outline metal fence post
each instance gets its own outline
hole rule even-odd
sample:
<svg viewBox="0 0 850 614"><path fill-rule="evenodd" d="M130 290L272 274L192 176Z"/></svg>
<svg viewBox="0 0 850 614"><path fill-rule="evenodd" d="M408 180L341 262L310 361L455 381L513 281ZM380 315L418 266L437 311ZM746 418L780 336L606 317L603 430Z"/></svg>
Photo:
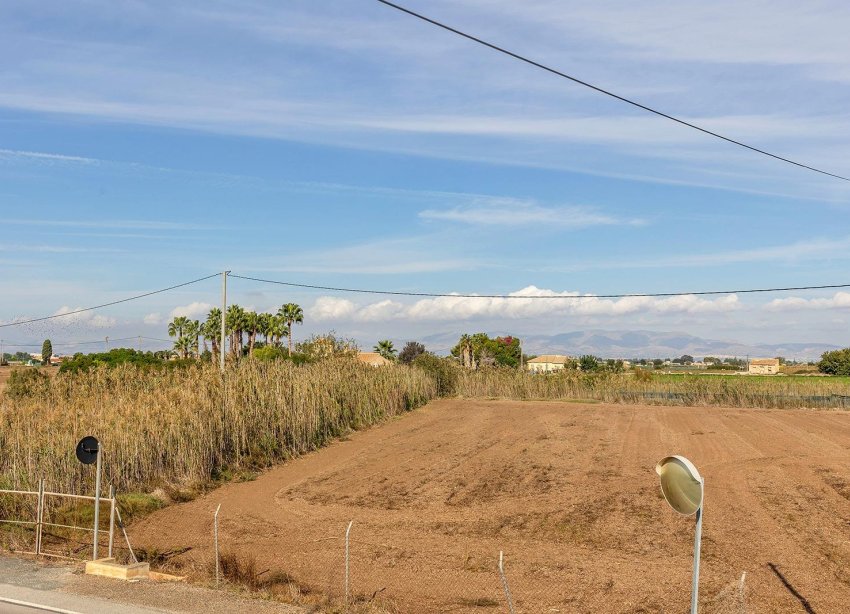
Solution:
<svg viewBox="0 0 850 614"><path fill-rule="evenodd" d="M349 563L350 559L349 554L350 556L350 532L353 524L353 520L349 522L346 530L345 539L345 603L346 609L349 604L350 592L350 565Z"/></svg>
<svg viewBox="0 0 850 614"><path fill-rule="evenodd" d="M214 515L214 539L215 561L215 570L216 586L219 586L220 570L219 543L218 538L218 517L221 506L221 504L219 504Z"/></svg>
<svg viewBox="0 0 850 614"><path fill-rule="evenodd" d="M94 506L94 526L93 549L93 560L98 560L99 538L99 519L101 476L101 461L103 453L102 446L98 444L96 460L96 478Z"/></svg>
<svg viewBox="0 0 850 614"><path fill-rule="evenodd" d="M36 545L35 549L36 555L40 555L42 546L42 527L44 504L44 478L40 478L39 483L36 517L36 528L35 537Z"/></svg>
<svg viewBox="0 0 850 614"><path fill-rule="evenodd" d="M110 520L109 531L108 554L109 559L113 557L114 531L115 514L116 504L116 498L115 488L114 485L110 487Z"/></svg>
<svg viewBox="0 0 850 614"><path fill-rule="evenodd" d="M501 550L499 553L499 571L509 610L511 614L515 614L515 611L512 599L512 596L509 587L504 570L503 557L503 553Z"/></svg>

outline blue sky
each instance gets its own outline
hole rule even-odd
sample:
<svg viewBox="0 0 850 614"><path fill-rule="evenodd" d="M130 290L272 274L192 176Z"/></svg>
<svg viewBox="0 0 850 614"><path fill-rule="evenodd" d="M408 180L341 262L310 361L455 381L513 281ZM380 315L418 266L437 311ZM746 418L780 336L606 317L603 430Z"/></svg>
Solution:
<svg viewBox="0 0 850 614"><path fill-rule="evenodd" d="M45 315L113 300L227 269L241 274L315 284L463 293L589 293L648 292L840 283L850 281L850 185L747 152L639 111L435 29L369 0L302 2L3 2L0 11L0 200L0 321ZM846 35L850 6L839 2L598 3L411 0L406 5L647 104L782 155L847 176L850 150L850 42ZM488 330L527 334L592 329L680 330L723 340L847 342L850 294L831 292L641 301L420 301L299 291L232 280L232 299L261 311L291 300L304 305L308 320L298 335L333 329L369 345L381 337L404 339L444 332ZM216 280L175 292L48 324L0 329L5 341L72 341L136 335L164 338L164 322L176 312L196 316L219 301Z"/></svg>

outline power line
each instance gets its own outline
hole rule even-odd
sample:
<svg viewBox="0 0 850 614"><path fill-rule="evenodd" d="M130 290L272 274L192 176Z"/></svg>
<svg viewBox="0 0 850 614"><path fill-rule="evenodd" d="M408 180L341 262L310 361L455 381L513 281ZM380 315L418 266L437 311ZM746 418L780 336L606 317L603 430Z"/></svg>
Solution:
<svg viewBox="0 0 850 614"><path fill-rule="evenodd" d="M101 338L102 339L73 342L51 342L52 347L73 347L81 345L87 345L104 344L105 340ZM110 343L115 343L125 341L135 341L139 339L168 343L172 343L173 339L162 339L136 335L122 338L109 338ZM42 347L43 343L19 343L6 340L1 340L4 347Z"/></svg>
<svg viewBox="0 0 850 614"><path fill-rule="evenodd" d="M528 296L524 295L486 294L458 294L414 292L335 287L271 280L246 276L230 273L228 277L299 288L352 293L403 296L435 298L481 298L504 299L571 299L576 300L610 298L657 298L683 296L725 295L736 294L763 293L829 289L850 288L850 283L846 284L748 289L684 292L646 293L633 293L586 295L538 295Z"/></svg>
<svg viewBox="0 0 850 614"><path fill-rule="evenodd" d="M702 127L698 125L660 111L587 82L551 67L462 31L387 0L377 0L378 2L474 42L538 68L643 110L727 142L792 165L849 182L850 178L833 173L780 156L747 144Z"/></svg>
<svg viewBox="0 0 850 614"><path fill-rule="evenodd" d="M165 288L126 298L94 306L76 310L65 313L19 321L12 322L4 324L0 324L0 328L11 327L70 316L136 300L200 282L220 275L220 273L216 273L211 275Z"/></svg>

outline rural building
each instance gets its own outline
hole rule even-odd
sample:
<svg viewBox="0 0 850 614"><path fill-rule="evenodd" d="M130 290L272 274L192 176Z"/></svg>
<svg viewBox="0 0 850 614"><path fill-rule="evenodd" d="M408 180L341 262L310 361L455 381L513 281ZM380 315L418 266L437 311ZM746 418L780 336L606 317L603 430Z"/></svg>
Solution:
<svg viewBox="0 0 850 614"><path fill-rule="evenodd" d="M568 358L566 355L541 355L527 361L527 371L534 373L541 373L557 371L563 369Z"/></svg>
<svg viewBox="0 0 850 614"><path fill-rule="evenodd" d="M391 364L391 362L376 352L357 352L357 360L374 367L386 366Z"/></svg>
<svg viewBox="0 0 850 614"><path fill-rule="evenodd" d="M767 359L754 359L750 361L748 371L750 374L769 375L773 375L779 373L780 361L778 358L771 358Z"/></svg>

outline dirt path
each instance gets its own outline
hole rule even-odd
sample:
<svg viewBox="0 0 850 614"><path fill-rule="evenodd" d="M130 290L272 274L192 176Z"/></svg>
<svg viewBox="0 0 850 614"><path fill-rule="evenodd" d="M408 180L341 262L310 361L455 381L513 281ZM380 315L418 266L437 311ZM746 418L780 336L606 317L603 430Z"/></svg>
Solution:
<svg viewBox="0 0 850 614"><path fill-rule="evenodd" d="M685 612L689 599L693 520L676 516L662 500L653 467L665 454L684 454L696 463L706 479L701 605L704 612L735 612L736 582L746 570L747 612L843 612L850 595L850 413L838 412L445 400L270 471L252 482L228 485L195 502L165 508L131 529L134 542L162 550L191 545L186 562L202 566L210 559L212 512L220 502L222 541L226 550L255 554L259 568L282 570L320 591L342 592L342 534L353 518L351 576L354 593L390 599L404 612L505 610L496 564L499 550L505 551L507 575L520 612Z"/></svg>

